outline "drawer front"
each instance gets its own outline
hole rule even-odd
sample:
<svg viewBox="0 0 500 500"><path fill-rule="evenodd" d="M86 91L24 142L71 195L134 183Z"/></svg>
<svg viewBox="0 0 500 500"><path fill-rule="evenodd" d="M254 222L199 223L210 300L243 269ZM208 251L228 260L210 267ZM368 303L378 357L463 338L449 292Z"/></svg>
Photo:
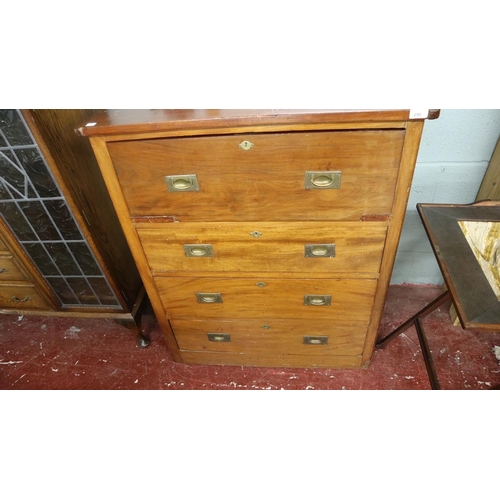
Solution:
<svg viewBox="0 0 500 500"><path fill-rule="evenodd" d="M1 253L8 252L8 250L6 246L0 238L0 251Z"/></svg>
<svg viewBox="0 0 500 500"><path fill-rule="evenodd" d="M279 352L283 354L306 355L323 355L327 354L342 355L361 355L364 346L366 330L366 325L362 323L348 323L325 321L318 321L314 322L299 320L276 320L260 321L253 319L238 321L207 320L203 321L175 319L171 322L180 350L192 351L258 353Z"/></svg>
<svg viewBox="0 0 500 500"><path fill-rule="evenodd" d="M12 256L6 255L0 255L0 282L23 281L28 281L25 276L16 264Z"/></svg>
<svg viewBox="0 0 500 500"><path fill-rule="evenodd" d="M155 274L166 272L259 272L263 271L323 273L372 273L375 278L379 271L387 228L385 222L342 222L262 223L204 223L176 223L136 224L136 228L151 268Z"/></svg>
<svg viewBox="0 0 500 500"><path fill-rule="evenodd" d="M391 212L404 136L404 130L376 131L304 132L298 133L232 135L227 136L142 140L107 143L109 151L132 216L172 216L181 221L336 220L358 220L365 214L387 214ZM333 173L330 178L319 176L314 172ZM179 187L178 191L170 191L173 184ZM171 176L192 176L180 179Z"/></svg>
<svg viewBox="0 0 500 500"><path fill-rule="evenodd" d="M226 352L181 351L183 363L195 364L234 366L280 367L291 368L326 368L343 369L362 368L363 364L362 356L344 356L311 354L303 355L287 355L279 352L259 353L255 354Z"/></svg>
<svg viewBox="0 0 500 500"><path fill-rule="evenodd" d="M50 307L46 302L36 291L34 285L0 285L0 307L4 308L20 310L26 309L31 310L43 310L50 309Z"/></svg>
<svg viewBox="0 0 500 500"><path fill-rule="evenodd" d="M368 324L377 282L373 280L307 279L298 280L284 279L269 279L258 277L239 279L224 278L218 279L202 278L156 277L155 281L164 306L169 318L219 318L300 319L314 320L326 319L344 322L354 321Z"/></svg>

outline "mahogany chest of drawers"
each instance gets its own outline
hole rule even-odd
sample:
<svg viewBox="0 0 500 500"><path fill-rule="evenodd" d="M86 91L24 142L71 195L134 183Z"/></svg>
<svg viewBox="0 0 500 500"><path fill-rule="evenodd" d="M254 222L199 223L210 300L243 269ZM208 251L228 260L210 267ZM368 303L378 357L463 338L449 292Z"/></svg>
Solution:
<svg viewBox="0 0 500 500"><path fill-rule="evenodd" d="M111 110L97 116L76 131L89 138L156 315L175 361L202 364L343 368L366 367L372 355L397 248L425 116L410 120L409 110L374 111L178 110Z"/></svg>

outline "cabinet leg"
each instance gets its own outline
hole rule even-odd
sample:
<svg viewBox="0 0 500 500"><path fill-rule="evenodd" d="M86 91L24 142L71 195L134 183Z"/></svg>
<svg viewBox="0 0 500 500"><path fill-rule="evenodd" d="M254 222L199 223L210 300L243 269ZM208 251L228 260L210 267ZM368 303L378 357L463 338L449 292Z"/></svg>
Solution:
<svg viewBox="0 0 500 500"><path fill-rule="evenodd" d="M137 334L137 337L136 342L137 340L137 345L142 348L148 347L151 341L150 340L150 339L145 336L142 331Z"/></svg>
<svg viewBox="0 0 500 500"><path fill-rule="evenodd" d="M137 345L142 348L147 347L151 341L144 333L142 327L142 316L148 304L148 298L143 288L142 294L140 294L132 312L130 318L122 319L114 319L117 323L128 328L130 330L136 334Z"/></svg>
<svg viewBox="0 0 500 500"><path fill-rule="evenodd" d="M135 333L137 345L142 348L147 347L150 343L150 339L146 337L142 330L142 318L140 314L134 318L126 319L115 319L114 321L122 326L126 327L134 333Z"/></svg>

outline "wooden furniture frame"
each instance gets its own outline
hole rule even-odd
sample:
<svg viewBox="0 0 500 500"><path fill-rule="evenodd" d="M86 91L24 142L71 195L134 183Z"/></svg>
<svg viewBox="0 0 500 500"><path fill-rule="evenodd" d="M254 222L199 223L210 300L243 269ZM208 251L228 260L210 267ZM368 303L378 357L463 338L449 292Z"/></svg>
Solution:
<svg viewBox="0 0 500 500"><path fill-rule="evenodd" d="M425 118L437 118L438 111L417 114L402 110L109 110L84 121L76 132L88 137L169 349L175 362L236 365L356 368L369 366L398 244ZM308 192L307 175L310 170L328 173L342 169L341 190ZM337 243L337 253L323 254L331 260L307 259L303 247L316 242ZM329 309L308 307L321 301L306 302L307 290L327 290L334 306ZM215 249L197 248L198 253L214 259L196 260L189 257L183 243L198 246L212 243ZM197 304L198 292L211 292L211 306ZM169 192L177 176L186 192Z"/></svg>

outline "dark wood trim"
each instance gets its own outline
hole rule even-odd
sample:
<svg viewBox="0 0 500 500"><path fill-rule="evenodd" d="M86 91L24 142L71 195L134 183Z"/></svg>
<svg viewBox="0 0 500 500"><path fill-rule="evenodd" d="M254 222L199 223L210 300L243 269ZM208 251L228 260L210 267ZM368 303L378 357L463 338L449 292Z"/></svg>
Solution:
<svg viewBox="0 0 500 500"><path fill-rule="evenodd" d="M293 125L304 126L312 124L321 124L344 123L405 121L409 119L409 110L255 110L190 110L186 109L176 110L139 110L107 110L95 115L79 125L76 129L76 133L87 137L104 135L152 133L186 129L231 128L254 125L265 126Z"/></svg>
<svg viewBox="0 0 500 500"><path fill-rule="evenodd" d="M423 223L444 279L449 290L463 328L470 328L497 331L500 327L500 303L483 272L458 223L460 220L489 222L500 221L500 203L487 202L467 205L425 204L417 204L417 209Z"/></svg>
<svg viewBox="0 0 500 500"><path fill-rule="evenodd" d="M430 111L429 109L428 119L430 120L434 120L439 118L441 109L431 109Z"/></svg>

